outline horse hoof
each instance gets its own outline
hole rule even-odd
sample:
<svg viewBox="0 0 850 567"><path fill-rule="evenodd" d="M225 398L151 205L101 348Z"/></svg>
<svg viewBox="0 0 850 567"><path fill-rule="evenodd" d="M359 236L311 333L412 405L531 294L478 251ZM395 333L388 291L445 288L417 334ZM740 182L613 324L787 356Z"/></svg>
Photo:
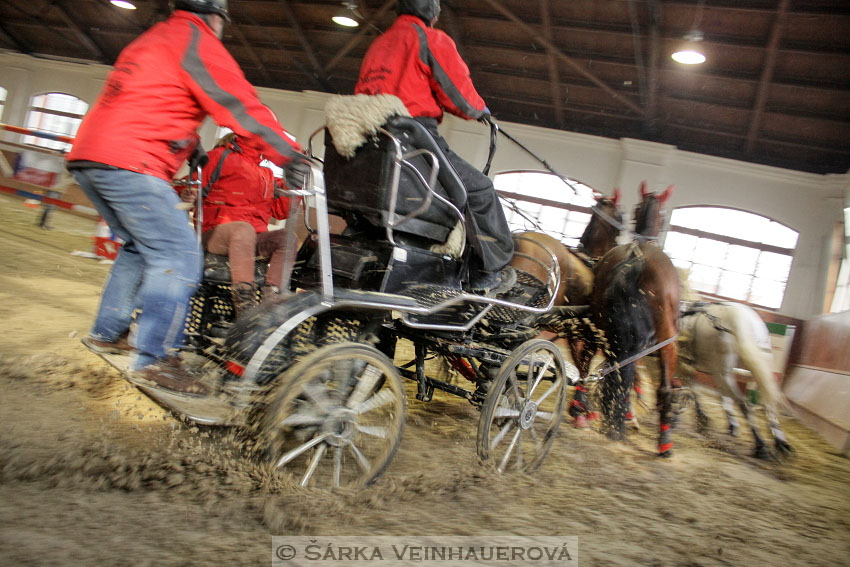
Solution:
<svg viewBox="0 0 850 567"><path fill-rule="evenodd" d="M769 451L766 446L760 446L756 447L753 453L753 457L763 460L769 459L771 455Z"/></svg>
<svg viewBox="0 0 850 567"><path fill-rule="evenodd" d="M623 430L616 427L608 427L605 432L607 438L613 441L624 441L626 438L625 432Z"/></svg>
<svg viewBox="0 0 850 567"><path fill-rule="evenodd" d="M790 444L784 441L776 441L775 446L778 453L785 455L791 455L794 451Z"/></svg>
<svg viewBox="0 0 850 567"><path fill-rule="evenodd" d="M626 426L631 430L635 431L639 431L640 427L639 423L636 419L632 419L627 421L626 422Z"/></svg>
<svg viewBox="0 0 850 567"><path fill-rule="evenodd" d="M583 415L575 416L574 425L575 428L580 429L588 428L589 424L587 418Z"/></svg>
<svg viewBox="0 0 850 567"><path fill-rule="evenodd" d="M664 451L658 453L658 457L661 458L668 459L666 458L671 458L673 454L672 449Z"/></svg>
<svg viewBox="0 0 850 567"><path fill-rule="evenodd" d="M739 434L739 429L735 427L730 427L729 431L729 435L734 438L737 438Z"/></svg>

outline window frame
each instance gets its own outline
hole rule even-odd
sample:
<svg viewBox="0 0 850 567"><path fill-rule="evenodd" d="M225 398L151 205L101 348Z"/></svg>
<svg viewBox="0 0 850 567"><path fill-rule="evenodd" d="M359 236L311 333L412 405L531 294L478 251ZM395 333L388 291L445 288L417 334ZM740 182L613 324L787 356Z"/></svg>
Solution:
<svg viewBox="0 0 850 567"><path fill-rule="evenodd" d="M503 200L515 202L525 202L564 211L562 228L547 230L545 226L540 228L569 247L576 247L583 231L589 222L592 214L592 206L581 205L563 201L558 201L505 190L497 189L497 193ZM494 176L494 186L498 176L520 174L534 174L559 179L557 175L550 172L530 169L501 171ZM586 219L571 219L574 225L581 224L576 235L565 232L570 223L570 213L578 213L582 215L586 215ZM570 183L585 187L590 190L595 199L602 195L590 186L580 181L568 178ZM502 202L503 208L510 221L511 208ZM541 224L538 212L537 218L530 219L532 223ZM541 230L534 227L528 227L523 230L536 231ZM574 198L578 195L574 193L566 193Z"/></svg>
<svg viewBox="0 0 850 567"><path fill-rule="evenodd" d="M70 93L55 91L35 93L30 98L24 123L26 129L63 136L75 137L80 125L90 106L85 100ZM43 105L37 105L36 102L39 97L47 97L51 95L60 95L70 97L85 104L85 110L82 114L49 108ZM72 144L29 134L21 134L21 143L26 146L57 151L64 153L70 150ZM59 131L51 130L30 125L34 112L42 116L52 116L70 120L60 122ZM44 99L44 104L48 104L48 100Z"/></svg>
<svg viewBox="0 0 850 567"><path fill-rule="evenodd" d="M716 233L677 225L672 222L673 214L676 210L689 209L693 208L738 211L768 220L794 232L799 243L799 232L785 224L765 215L739 208L716 205L698 205L679 206L671 211L670 221L665 236L663 248L665 252L672 260L682 262L689 262L689 271L695 264L710 267L706 264L698 261L694 255L696 244L688 259L673 256L668 251L667 244L669 235L673 233L685 234L700 239L712 240L732 246L737 246L757 250L758 254L749 271L745 274L719 267L718 277L715 283L715 289L719 289L722 273L727 272L749 276L749 282L744 299L723 295L716 292L701 291L693 283L689 283L695 292L708 297L738 302L762 309L774 311L780 310L785 300L788 282L789 282L797 247L789 248ZM786 256L790 258L788 273L784 280L780 280L757 277L759 259L764 252ZM757 280L782 283L782 296L779 304L775 306L757 302L752 300L754 285Z"/></svg>

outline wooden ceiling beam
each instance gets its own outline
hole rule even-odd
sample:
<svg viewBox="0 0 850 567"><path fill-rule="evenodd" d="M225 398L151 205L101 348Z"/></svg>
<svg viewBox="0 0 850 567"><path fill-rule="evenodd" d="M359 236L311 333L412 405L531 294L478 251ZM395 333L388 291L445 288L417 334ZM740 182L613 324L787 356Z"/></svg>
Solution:
<svg viewBox="0 0 850 567"><path fill-rule="evenodd" d="M560 60L564 62L616 100L640 116L644 115L644 110L637 104L621 95L611 87L592 73L565 54L549 40L537 33L535 29L528 25L509 10L498 0L483 0L508 19L524 30L533 39L552 51Z"/></svg>
<svg viewBox="0 0 850 567"><path fill-rule="evenodd" d="M318 59L316 52L312 45L307 38L300 23L290 5L288 0L277 0L283 10L285 15L292 26L295 33L296 37L304 50L316 75L320 82L326 85L327 79L326 73Z"/></svg>
<svg viewBox="0 0 850 567"><path fill-rule="evenodd" d="M760 77L755 103L753 107L751 120L744 150L748 156L753 152L760 128L768 93L776 63L778 48L788 9L790 5L790 0L780 0L776 16L771 28L766 51L765 59Z"/></svg>
<svg viewBox="0 0 850 567"><path fill-rule="evenodd" d="M457 22L457 18L453 7L447 4L442 6L441 13L441 20L445 25L446 31L453 40L454 41L460 55L468 64L469 60L466 56L464 45L463 36Z"/></svg>
<svg viewBox="0 0 850 567"><path fill-rule="evenodd" d="M7 29L0 22L0 35L5 41L9 43L17 50L23 53L32 53L32 51L23 41L19 39Z"/></svg>
<svg viewBox="0 0 850 567"><path fill-rule="evenodd" d="M229 27L230 31L234 34L239 41L246 50L249 56L254 62L266 82L270 84L273 82L268 70L256 51L247 40L244 34L236 23L232 22Z"/></svg>
<svg viewBox="0 0 850 567"><path fill-rule="evenodd" d="M558 128L564 128L564 117L562 95L562 90L560 82L560 75L555 52L551 48L547 48L547 63L549 71L550 84L550 88L555 116ZM550 43L552 40L551 15L549 0L540 0L540 12L543 31L543 35Z"/></svg>
<svg viewBox="0 0 850 567"><path fill-rule="evenodd" d="M646 78L646 107L647 111L646 122L648 132L653 133L657 131L658 126L659 76L660 56L661 52L660 43L660 23L662 15L659 0L647 0L649 15L648 36L649 48Z"/></svg>
<svg viewBox="0 0 850 567"><path fill-rule="evenodd" d="M100 62L110 64L114 61L114 56L108 56L104 50L76 20L65 7L65 1L56 0L52 5L62 20L86 48L97 57Z"/></svg>

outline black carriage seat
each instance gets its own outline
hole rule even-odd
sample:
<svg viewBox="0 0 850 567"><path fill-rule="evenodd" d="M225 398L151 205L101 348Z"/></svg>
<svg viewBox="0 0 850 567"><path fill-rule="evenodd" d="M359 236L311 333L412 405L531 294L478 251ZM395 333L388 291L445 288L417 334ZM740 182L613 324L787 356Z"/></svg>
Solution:
<svg viewBox="0 0 850 567"><path fill-rule="evenodd" d="M326 130L325 141L324 174L329 212L344 215L348 211L357 212L374 226L385 227L390 216L389 209L395 147L390 138L380 132L359 147L352 159L346 159L337 152L330 134ZM403 153L418 149L426 149L435 155L439 164L438 179L434 191L448 200L462 212L466 204L466 193L463 183L433 138L421 123L408 116L393 116L382 127L401 141ZM443 243L459 220L457 213L434 197L428 210L394 229ZM395 213L397 219L420 208L428 189L414 172L403 166L401 170ZM430 161L421 155L409 160L427 181L431 171Z"/></svg>

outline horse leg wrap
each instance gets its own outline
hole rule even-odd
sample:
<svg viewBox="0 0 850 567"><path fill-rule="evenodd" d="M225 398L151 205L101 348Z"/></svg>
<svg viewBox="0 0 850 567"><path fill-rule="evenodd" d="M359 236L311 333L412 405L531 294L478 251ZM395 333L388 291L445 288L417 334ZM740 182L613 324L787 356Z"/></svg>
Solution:
<svg viewBox="0 0 850 567"><path fill-rule="evenodd" d="M577 385L575 389L575 393L569 409L569 415L574 418L580 415L585 416L588 412L587 403L588 399L586 389L581 385Z"/></svg>
<svg viewBox="0 0 850 567"><path fill-rule="evenodd" d="M664 456L668 456L672 450L673 446L671 428L669 424L662 423L660 426L658 448L659 455Z"/></svg>

